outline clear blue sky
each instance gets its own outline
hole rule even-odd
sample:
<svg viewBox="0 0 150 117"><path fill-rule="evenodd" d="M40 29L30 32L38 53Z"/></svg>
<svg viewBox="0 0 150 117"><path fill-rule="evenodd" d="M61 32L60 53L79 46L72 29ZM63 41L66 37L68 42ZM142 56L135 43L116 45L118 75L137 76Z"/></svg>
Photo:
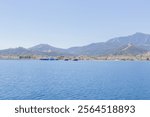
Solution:
<svg viewBox="0 0 150 117"><path fill-rule="evenodd" d="M132 34L136 32L150 33L150 0L0 0L0 49L12 47L16 47L20 46L27 47L42 43L46 43L57 47L66 48L73 46L79 46L84 45L95 42L100 42L105 41L113 37L120 36L128 35Z"/></svg>

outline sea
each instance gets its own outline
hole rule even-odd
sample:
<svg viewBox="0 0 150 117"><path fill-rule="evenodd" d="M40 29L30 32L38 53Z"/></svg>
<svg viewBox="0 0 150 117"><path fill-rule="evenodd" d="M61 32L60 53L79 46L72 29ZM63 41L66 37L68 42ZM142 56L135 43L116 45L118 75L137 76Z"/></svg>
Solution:
<svg viewBox="0 0 150 117"><path fill-rule="evenodd" d="M150 100L150 61L53 61L31 60L0 60L0 100Z"/></svg>

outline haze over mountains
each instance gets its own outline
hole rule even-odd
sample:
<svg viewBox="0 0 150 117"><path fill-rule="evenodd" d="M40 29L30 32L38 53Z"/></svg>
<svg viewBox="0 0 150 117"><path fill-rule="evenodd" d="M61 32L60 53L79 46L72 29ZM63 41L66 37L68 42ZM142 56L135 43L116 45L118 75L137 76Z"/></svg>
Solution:
<svg viewBox="0 0 150 117"><path fill-rule="evenodd" d="M114 38L109 40L105 42L93 43L85 46L77 47L72 47L67 49L63 49L54 47L47 44L41 44L34 46L30 48L22 48L24 47L6 49L4 50L0 50L0 55L40 55L59 56L65 56L65 55L69 56L74 55L72 56L83 55L93 56L106 55L136 55L146 53L150 51L150 34L139 33L135 33L135 34L127 36Z"/></svg>

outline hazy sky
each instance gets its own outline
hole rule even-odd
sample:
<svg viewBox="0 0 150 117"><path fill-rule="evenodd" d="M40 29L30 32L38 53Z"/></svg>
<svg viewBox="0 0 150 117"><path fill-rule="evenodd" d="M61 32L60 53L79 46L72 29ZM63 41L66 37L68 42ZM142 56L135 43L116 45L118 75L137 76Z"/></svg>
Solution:
<svg viewBox="0 0 150 117"><path fill-rule="evenodd" d="M150 0L0 0L0 49L12 47L16 47L20 46L27 47L42 43L46 43L58 47L67 48L73 46L78 46L87 44L95 42L100 42L105 41L113 37L120 36L128 35L132 34L136 32L150 33Z"/></svg>

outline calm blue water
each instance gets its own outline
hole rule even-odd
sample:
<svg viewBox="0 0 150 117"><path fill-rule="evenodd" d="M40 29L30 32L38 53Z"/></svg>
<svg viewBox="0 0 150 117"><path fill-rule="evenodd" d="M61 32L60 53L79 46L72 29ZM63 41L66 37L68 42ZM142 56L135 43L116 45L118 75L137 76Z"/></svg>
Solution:
<svg viewBox="0 0 150 117"><path fill-rule="evenodd" d="M21 100L28 99L33 99L40 100L38 99L47 100L58 100L63 99L67 100L78 99L84 100L86 99L90 100L109 99L129 99L127 100L137 99L135 100L141 99L145 100L150 99L150 62L130 61L126 62L116 61L80 61L76 62L70 61L50 61L28 60L0 60L0 99L14 99L12 100L21 99Z"/></svg>

